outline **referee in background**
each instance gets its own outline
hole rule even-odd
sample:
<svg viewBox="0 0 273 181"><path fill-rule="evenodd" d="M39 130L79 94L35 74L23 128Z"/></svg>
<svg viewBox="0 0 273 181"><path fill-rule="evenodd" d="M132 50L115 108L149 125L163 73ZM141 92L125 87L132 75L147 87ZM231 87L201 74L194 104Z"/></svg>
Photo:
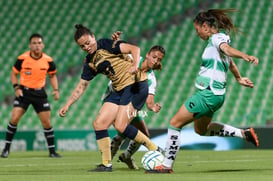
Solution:
<svg viewBox="0 0 273 181"><path fill-rule="evenodd" d="M56 66L51 57L44 53L43 52L44 46L43 39L42 35L35 33L30 36L29 41L29 48L30 50L20 55L12 68L11 75L10 75L12 84L13 84L15 95L13 106L12 115L6 131L6 137L5 146L1 154L1 157L6 158L9 156L11 143L16 132L18 124L21 118L27 110L30 104L32 105L38 116L42 124L44 130L44 134L47 141L49 152L49 157L55 158L59 158L62 156L55 152L54 135L54 131L51 124L50 119L51 112L50 111L50 107L44 87L46 82L46 78L47 74L49 75L50 83L53 89L54 101L59 99L58 85L58 81L56 75ZM20 84L18 84L18 76L20 73Z"/></svg>

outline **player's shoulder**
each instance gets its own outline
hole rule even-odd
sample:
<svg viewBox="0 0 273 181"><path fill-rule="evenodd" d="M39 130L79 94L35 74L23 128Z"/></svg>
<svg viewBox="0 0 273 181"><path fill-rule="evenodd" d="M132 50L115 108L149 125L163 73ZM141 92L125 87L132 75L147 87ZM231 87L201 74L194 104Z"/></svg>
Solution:
<svg viewBox="0 0 273 181"><path fill-rule="evenodd" d="M30 57L30 51L27 51L21 54L16 58L19 60L23 60L29 57Z"/></svg>
<svg viewBox="0 0 273 181"><path fill-rule="evenodd" d="M230 39L230 36L227 34L223 32L218 32L220 33L216 33L212 35L212 39Z"/></svg>
<svg viewBox="0 0 273 181"><path fill-rule="evenodd" d="M31 59L30 51L27 51L25 52L20 55L19 55L17 59L20 60ZM53 61L52 57L51 57L48 55L44 53L43 52L42 59L48 62L52 62Z"/></svg>
<svg viewBox="0 0 273 181"><path fill-rule="evenodd" d="M48 62L52 62L53 60L53 58L47 54L45 53L43 53L42 59L43 59Z"/></svg>
<svg viewBox="0 0 273 181"><path fill-rule="evenodd" d="M218 32L220 33L213 34L211 38L212 44L216 45L217 46L223 42L225 42L229 44L230 44L231 40L230 41L230 36L224 32Z"/></svg>

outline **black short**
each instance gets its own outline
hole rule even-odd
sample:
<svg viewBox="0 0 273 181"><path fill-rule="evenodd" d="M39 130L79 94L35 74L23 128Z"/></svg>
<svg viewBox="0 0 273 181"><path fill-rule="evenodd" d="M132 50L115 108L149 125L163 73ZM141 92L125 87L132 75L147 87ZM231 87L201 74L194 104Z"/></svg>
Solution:
<svg viewBox="0 0 273 181"><path fill-rule="evenodd" d="M17 97L14 100L13 106L16 107L20 107L26 110L27 110L30 104L32 104L33 107L37 113L44 111L49 111L50 109L50 105L47 99L47 95L44 88L40 89L29 89L25 87L21 87L21 88L23 92L23 96Z"/></svg>
<svg viewBox="0 0 273 181"><path fill-rule="evenodd" d="M131 102L134 108L138 110L139 110L142 108L146 101L146 99L148 95L148 84L146 79L145 81L137 82L133 84L126 87L120 91L116 92L115 91L111 92L109 96L107 96L104 100L104 102L110 102L119 105L126 105L130 103Z"/></svg>

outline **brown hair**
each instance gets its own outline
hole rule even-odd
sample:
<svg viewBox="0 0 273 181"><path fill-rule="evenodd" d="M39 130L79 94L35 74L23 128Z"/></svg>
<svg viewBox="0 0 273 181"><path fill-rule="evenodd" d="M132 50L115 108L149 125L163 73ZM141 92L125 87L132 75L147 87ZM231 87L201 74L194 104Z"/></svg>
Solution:
<svg viewBox="0 0 273 181"><path fill-rule="evenodd" d="M224 30L228 33L230 33L232 31L233 33L240 32L237 27L235 27L231 19L227 14L228 13L233 12L237 12L237 10L235 9L210 9L210 10L203 12L199 12L195 18L194 18L193 22L201 25L206 22L210 27L215 27L218 31L222 29L223 30Z"/></svg>
<svg viewBox="0 0 273 181"><path fill-rule="evenodd" d="M91 30L86 27L85 27L81 24L76 24L75 27L77 29L74 35L74 40L76 41L82 36L88 34L86 35L91 35L91 36L95 35L91 32Z"/></svg>

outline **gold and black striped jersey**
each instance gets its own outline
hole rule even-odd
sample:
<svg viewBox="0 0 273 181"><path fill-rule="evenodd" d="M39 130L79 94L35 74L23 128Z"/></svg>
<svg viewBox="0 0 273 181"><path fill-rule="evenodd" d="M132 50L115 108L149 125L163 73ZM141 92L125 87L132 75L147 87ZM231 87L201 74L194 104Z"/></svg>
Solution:
<svg viewBox="0 0 273 181"><path fill-rule="evenodd" d="M140 72L136 74L129 74L129 69L132 65L133 59L127 54L122 54L120 50L119 45L124 41L115 41L108 39L101 39L97 41L98 46L97 51L92 54L88 54L86 57L81 78L85 80L92 80L96 75L100 73L105 75L112 81L112 85L115 91L119 91L127 86L132 84L136 82L142 81L147 79L147 74L144 72Z"/></svg>

